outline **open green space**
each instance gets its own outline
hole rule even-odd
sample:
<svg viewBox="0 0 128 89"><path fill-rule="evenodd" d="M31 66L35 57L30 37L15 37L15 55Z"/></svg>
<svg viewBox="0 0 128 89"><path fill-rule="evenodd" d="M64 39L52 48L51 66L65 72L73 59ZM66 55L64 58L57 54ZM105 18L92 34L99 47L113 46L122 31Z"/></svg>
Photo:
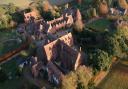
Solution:
<svg viewBox="0 0 128 89"><path fill-rule="evenodd" d="M22 82L22 78L18 78L17 80L16 78L14 79L5 81L5 82L0 84L0 89L20 89L21 84Z"/></svg>
<svg viewBox="0 0 128 89"><path fill-rule="evenodd" d="M24 8L29 6L29 4L34 0L0 0L0 4L4 4L13 3L17 6L21 8ZM49 0L50 3L54 5L61 5L71 1L73 0Z"/></svg>
<svg viewBox="0 0 128 89"><path fill-rule="evenodd" d="M13 3L17 6L21 8L24 8L28 6L31 0L0 0L0 4L4 4Z"/></svg>
<svg viewBox="0 0 128 89"><path fill-rule="evenodd" d="M16 73L17 68L18 66L16 62L17 58L14 58L6 62L1 65L0 66L3 70L4 68L4 70L7 74L11 72L12 72L13 77Z"/></svg>
<svg viewBox="0 0 128 89"><path fill-rule="evenodd" d="M17 59L15 58L11 60L10 60L5 63L1 64L0 66L4 71L7 76L6 75L7 78L8 79L1 83L0 81L0 89L19 89L21 84L22 84L22 79L23 81L22 75L20 78L17 73L18 73L18 66L16 62ZM9 75L11 78L12 79L9 79Z"/></svg>
<svg viewBox="0 0 128 89"><path fill-rule="evenodd" d="M110 72L102 82L98 85L97 89L128 89L128 65L122 64L121 62L117 64L110 70Z"/></svg>
<svg viewBox="0 0 128 89"><path fill-rule="evenodd" d="M86 25L86 27L91 29L95 31L102 32L106 31L106 30L109 26L111 23L109 20L105 19L99 19L97 20L96 20Z"/></svg>
<svg viewBox="0 0 128 89"><path fill-rule="evenodd" d="M10 30L11 31L0 31L0 42L3 42L7 40L13 36L14 36L15 33L14 32Z"/></svg>
<svg viewBox="0 0 128 89"><path fill-rule="evenodd" d="M0 56L15 49L21 46L22 43L18 42L18 36L14 30L12 31L0 31ZM19 39L19 41L20 41L20 40Z"/></svg>

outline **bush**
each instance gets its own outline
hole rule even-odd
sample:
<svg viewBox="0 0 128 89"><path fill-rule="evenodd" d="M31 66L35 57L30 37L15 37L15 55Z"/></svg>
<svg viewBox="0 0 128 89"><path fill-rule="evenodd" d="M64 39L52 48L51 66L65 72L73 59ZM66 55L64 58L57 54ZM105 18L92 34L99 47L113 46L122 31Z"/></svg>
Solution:
<svg viewBox="0 0 128 89"><path fill-rule="evenodd" d="M76 74L73 72L70 73L63 78L62 83L61 89L76 89L77 87L77 82L78 78Z"/></svg>
<svg viewBox="0 0 128 89"><path fill-rule="evenodd" d="M91 54L90 57L89 61L93 68L99 70L99 71L102 70L107 70L109 67L111 63L110 59L107 52L104 51L99 49L97 49L94 51L95 52Z"/></svg>
<svg viewBox="0 0 128 89"><path fill-rule="evenodd" d="M127 44L128 45L126 42L127 38L127 34L126 33L127 33L125 29L125 33L124 30L122 29L116 29L116 30L107 34L106 33L105 40L105 44L104 42L105 47L104 47L108 53L110 55L114 56L121 57L123 52L127 52L128 48Z"/></svg>
<svg viewBox="0 0 128 89"><path fill-rule="evenodd" d="M87 68L83 66L80 67L75 71L69 73L68 75L64 76L63 81L62 79L62 84L61 89L88 89L88 84L91 78L92 78L92 74L90 70Z"/></svg>

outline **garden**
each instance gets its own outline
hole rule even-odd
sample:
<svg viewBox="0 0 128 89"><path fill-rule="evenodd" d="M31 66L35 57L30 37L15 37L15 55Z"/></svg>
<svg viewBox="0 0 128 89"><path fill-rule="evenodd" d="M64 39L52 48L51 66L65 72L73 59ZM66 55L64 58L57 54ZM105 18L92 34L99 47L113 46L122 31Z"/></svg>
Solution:
<svg viewBox="0 0 128 89"><path fill-rule="evenodd" d="M92 22L86 25L86 27L91 29L95 31L102 32L106 31L106 30L109 26L111 23L109 20L104 18L105 19L99 19Z"/></svg>

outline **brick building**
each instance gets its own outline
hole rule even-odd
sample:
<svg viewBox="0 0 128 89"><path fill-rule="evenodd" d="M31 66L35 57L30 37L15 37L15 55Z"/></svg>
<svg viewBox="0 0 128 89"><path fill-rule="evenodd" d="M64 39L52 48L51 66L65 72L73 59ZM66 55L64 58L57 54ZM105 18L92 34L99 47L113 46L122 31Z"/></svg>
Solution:
<svg viewBox="0 0 128 89"><path fill-rule="evenodd" d="M28 23L32 17L36 19L37 17L38 19L38 13L34 11L30 11L32 12L24 13L24 19L25 23Z"/></svg>
<svg viewBox="0 0 128 89"><path fill-rule="evenodd" d="M67 31L62 35L61 33L56 36L54 35L60 31L65 31L60 29L64 28L68 28L72 26L75 20L80 19L81 19L81 15L79 10L69 10L67 9L62 15L62 16L56 19L49 21L45 21L44 19L36 20L35 21L36 16L36 12L32 12L24 14L25 16L25 21L27 25L26 28L28 33L35 41L39 39L40 39L41 42L43 39L42 46L38 45L37 48L37 59L40 61L33 63L31 67L32 75L33 73L34 77L38 77L39 74L41 69L47 70L48 75L48 79L49 81L58 85L60 84L64 74L66 74L72 70L76 70L82 64L84 60L84 53L76 49L73 48L75 48L74 45L73 38L72 34Z"/></svg>
<svg viewBox="0 0 128 89"><path fill-rule="evenodd" d="M68 9L66 10L65 10L61 16L61 17L54 19L50 21L45 21L44 19L36 20L35 20L37 17L37 13L34 11L27 13L24 14L25 19L24 17L24 19L26 23L30 23L27 25L29 25L29 29L33 29L32 32L36 31L34 30L39 30L44 31L44 32L53 34L57 32L58 31L59 31L63 28L68 28L72 26L75 20L80 19L81 21L82 17L81 19L81 14L79 10L80 9Z"/></svg>
<svg viewBox="0 0 128 89"><path fill-rule="evenodd" d="M84 53L83 53L80 51L76 50L72 48L74 46L73 42L73 38L71 33L67 33L69 34L65 35L58 39L44 46L43 47L45 54L47 62L48 76L50 79L48 79L53 81L50 81L58 84L59 84L61 83L62 77L65 73L66 74L72 70L76 70L79 66L83 64L84 58ZM53 66L52 68L50 67L50 70L49 67L50 66ZM51 79L52 77L54 79ZM58 82L59 80L59 83Z"/></svg>

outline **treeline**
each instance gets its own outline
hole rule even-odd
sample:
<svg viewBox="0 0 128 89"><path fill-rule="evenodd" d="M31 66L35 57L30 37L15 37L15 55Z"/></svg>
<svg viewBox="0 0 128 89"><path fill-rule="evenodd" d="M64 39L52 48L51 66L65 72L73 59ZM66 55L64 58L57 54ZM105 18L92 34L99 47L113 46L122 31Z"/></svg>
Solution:
<svg viewBox="0 0 128 89"><path fill-rule="evenodd" d="M24 21L23 17L24 18L22 14L20 12L20 8L16 7L13 3L9 3L8 5L3 4L5 5L0 5L0 30L2 30L9 29L14 27L18 24L23 22Z"/></svg>
<svg viewBox="0 0 128 89"><path fill-rule="evenodd" d="M110 7L111 8L117 8L128 9L128 4L127 0L75 0L78 2L74 3L73 1L72 6L78 7L76 8L80 8L80 9L82 13L82 17L87 20L88 20L95 17L104 16L108 15Z"/></svg>
<svg viewBox="0 0 128 89"><path fill-rule="evenodd" d="M62 6L51 5L48 0L33 0L33 1L29 6L29 7L31 10L35 10L40 13L39 14L42 18L43 16L43 19L47 20L45 21L54 20L52 19L56 18L60 17L63 10L69 6L67 5L60 5Z"/></svg>

